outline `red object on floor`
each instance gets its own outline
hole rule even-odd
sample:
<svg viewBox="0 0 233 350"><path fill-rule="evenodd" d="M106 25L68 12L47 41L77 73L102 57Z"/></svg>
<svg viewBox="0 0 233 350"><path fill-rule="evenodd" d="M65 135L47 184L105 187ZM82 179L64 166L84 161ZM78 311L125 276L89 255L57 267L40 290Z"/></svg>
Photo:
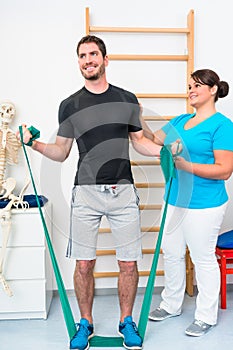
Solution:
<svg viewBox="0 0 233 350"><path fill-rule="evenodd" d="M221 248L217 246L216 249L216 254L218 263L220 268L221 278L221 285L220 289L221 301L221 307L222 309L226 309L227 302L226 302L227 282L227 274L233 274L233 267L226 267L230 264L233 264L233 249L229 249Z"/></svg>

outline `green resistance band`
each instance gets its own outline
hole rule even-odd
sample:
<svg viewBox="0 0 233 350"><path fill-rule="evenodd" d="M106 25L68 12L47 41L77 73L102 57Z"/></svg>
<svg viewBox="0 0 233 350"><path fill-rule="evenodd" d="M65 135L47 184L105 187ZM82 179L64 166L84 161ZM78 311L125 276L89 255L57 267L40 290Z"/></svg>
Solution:
<svg viewBox="0 0 233 350"><path fill-rule="evenodd" d="M161 165L166 182L170 181L169 188L167 194L164 210L161 223L160 229L153 260L151 270L148 281L143 301L138 328L140 336L144 339L148 318L150 307L154 286L156 271L160 250L161 243L167 208L167 205L171 187L172 179L175 175L174 168L174 160L169 146L164 146L161 150ZM30 165L25 146L23 142L23 138L22 125L19 128L22 145L29 170L32 183L35 194L38 207L42 222L47 243L53 267L58 288L59 296L67 329L70 339L72 339L76 332L76 327L70 306L58 265L44 217L39 200L33 176ZM120 337L115 337L95 336L90 339L90 345L96 347L123 347L123 339ZM37 131L37 136L32 139L34 140L39 137L39 133Z"/></svg>
<svg viewBox="0 0 233 350"><path fill-rule="evenodd" d="M24 143L23 138L22 126L19 126L20 137L23 148L24 153L29 170L30 175L38 207L41 218L46 239L50 255L55 276L57 284L58 290L59 295L64 317L67 329L70 339L72 339L76 332L76 327L71 309L66 292L62 278L60 273L58 265L53 248L50 237L41 207L38 196L31 168ZM110 337L94 336L90 342L91 346L104 347L123 347L123 341L121 337ZM25 145L30 146L32 145L32 141L39 137L40 133L35 127L28 128L32 135L31 140Z"/></svg>
<svg viewBox="0 0 233 350"><path fill-rule="evenodd" d="M159 258L162 239L165 222L166 218L168 202L169 197L172 184L172 181L175 176L175 164L171 150L171 145L167 145L162 147L160 154L160 160L161 166L166 183L169 182L167 194L166 196L164 209L163 211L161 223L158 237L155 250L151 268L144 296L138 325L138 329L139 333L143 340L144 340L148 319L154 287L155 280L158 261ZM176 156L178 153L179 145L178 143L177 147Z"/></svg>
<svg viewBox="0 0 233 350"><path fill-rule="evenodd" d="M36 199L39 211L43 226L44 232L46 239L55 276L57 284L60 299L62 308L67 329L70 339L72 339L76 332L76 327L68 299L64 285L58 265L51 241L50 237L43 214L38 196L37 191L34 180L30 165L25 146L23 142L23 135L22 126L19 126L20 137L29 171ZM37 132L37 138L40 136Z"/></svg>

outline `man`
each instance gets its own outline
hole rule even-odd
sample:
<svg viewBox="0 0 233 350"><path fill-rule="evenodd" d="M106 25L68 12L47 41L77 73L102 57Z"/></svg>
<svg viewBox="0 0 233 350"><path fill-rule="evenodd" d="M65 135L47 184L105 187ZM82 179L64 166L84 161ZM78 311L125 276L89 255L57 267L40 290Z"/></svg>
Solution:
<svg viewBox="0 0 233 350"><path fill-rule="evenodd" d="M131 139L133 147L142 154L150 156L159 156L161 147L145 137L139 120L140 110L138 102L134 94L112 85L107 82L105 69L109 63L104 42L98 37L89 35L82 38L78 44L77 49L79 68L85 80L85 84L83 88L62 102L59 111L59 130L54 144L47 144L37 141L33 141L32 148L53 160L63 162L68 156L75 138L79 151L79 159L72 197L71 222L70 237L67 250L67 256L77 260L74 275L74 286L81 315L76 334L70 343L70 349L85 350L89 348L89 340L94 334L92 311L94 292L94 281L93 272L96 260L96 245L98 229L102 216L106 216L110 224L111 230L115 240L116 256L119 267L118 291L119 295L120 313L119 333L124 339L124 346L128 349L142 349L142 340L132 319L132 314L138 283L138 277L137 260L141 259L141 241L138 197L134 186L129 157L129 138ZM24 126L24 143L28 142L31 136L30 132Z"/></svg>

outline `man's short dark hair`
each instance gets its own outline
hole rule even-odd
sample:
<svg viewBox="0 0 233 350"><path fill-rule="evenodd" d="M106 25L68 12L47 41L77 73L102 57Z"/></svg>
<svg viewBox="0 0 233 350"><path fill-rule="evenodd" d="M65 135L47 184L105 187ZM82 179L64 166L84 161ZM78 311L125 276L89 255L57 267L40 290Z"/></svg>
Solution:
<svg viewBox="0 0 233 350"><path fill-rule="evenodd" d="M92 35L86 35L88 36L84 36L79 42L77 46L77 54L79 57L79 49L81 44L88 43L95 43L98 47L102 54L103 58L107 55L106 48L104 41L103 43L103 40L96 36Z"/></svg>

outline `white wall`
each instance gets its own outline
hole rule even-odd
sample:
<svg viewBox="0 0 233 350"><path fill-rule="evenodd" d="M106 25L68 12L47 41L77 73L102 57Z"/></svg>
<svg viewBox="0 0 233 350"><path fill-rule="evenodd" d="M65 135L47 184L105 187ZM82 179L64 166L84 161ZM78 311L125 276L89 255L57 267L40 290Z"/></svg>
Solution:
<svg viewBox="0 0 233 350"><path fill-rule="evenodd" d="M54 139L58 125L57 120L57 112L60 101L78 89L84 84L78 69L76 53L76 45L80 38L85 35L85 7L89 6L92 25L111 26L185 27L188 12L193 8L195 12L195 68L210 68L217 71L221 79L228 81L231 88L229 96L218 103L218 109L232 118L233 56L230 39L233 28L230 1L176 0L165 0L161 1L151 0L140 2L120 0L115 2L104 0L67 0L34 1L28 0L0 0L0 11L1 15L0 26L0 101L9 100L16 105L17 115L11 128L15 130L22 121L41 129L41 140L50 141ZM53 204L53 226L54 246L67 289L72 289L73 262L65 258L65 254L69 224L69 205L71 189L76 168L76 150L74 149L69 159L63 164L54 163L34 153L30 154L33 171L39 192L48 196ZM135 92L161 92L167 88L171 93L179 81L183 67L173 64L164 76L155 71L149 61L141 63L140 70L133 62L121 64L111 61L107 71L110 82ZM143 53L159 53L155 50L161 45L161 49L165 51L178 47L184 54L186 49L183 39L178 38L166 44L163 40L156 43L153 36L141 37L137 35L112 37L108 34L102 35L110 52L115 53L129 52L140 53L143 44ZM168 105L166 112L157 104L147 107L160 114L179 113L180 106ZM18 181L18 187L22 186L24 170L22 155L19 167L10 169ZM232 199L222 229L230 228L232 224ZM232 178L228 183L229 193L232 198ZM113 286L115 281L108 281ZM161 278L158 283L162 283Z"/></svg>

